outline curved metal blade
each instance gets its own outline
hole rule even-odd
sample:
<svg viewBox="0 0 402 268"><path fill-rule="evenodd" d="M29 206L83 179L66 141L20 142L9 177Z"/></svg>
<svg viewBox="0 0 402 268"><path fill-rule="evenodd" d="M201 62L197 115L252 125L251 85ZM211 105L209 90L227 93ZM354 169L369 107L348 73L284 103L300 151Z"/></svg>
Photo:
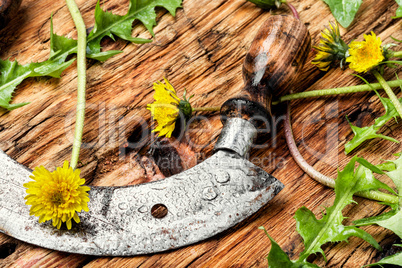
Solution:
<svg viewBox="0 0 402 268"><path fill-rule="evenodd" d="M66 252L95 255L123 256L158 252L176 248L201 241L227 229L253 214L275 196L283 187L282 183L258 167L234 153L219 151L207 160L184 172L160 181L135 186L119 187L92 187L90 191L89 213L80 213L81 223L73 226L72 230L57 230L48 223L39 224L37 218L29 215L29 207L24 203L25 189L22 185L30 179L31 171L13 160L0 150L0 231L23 241L43 247ZM164 218L154 218L151 213L151 208L156 204L164 204L169 211Z"/></svg>

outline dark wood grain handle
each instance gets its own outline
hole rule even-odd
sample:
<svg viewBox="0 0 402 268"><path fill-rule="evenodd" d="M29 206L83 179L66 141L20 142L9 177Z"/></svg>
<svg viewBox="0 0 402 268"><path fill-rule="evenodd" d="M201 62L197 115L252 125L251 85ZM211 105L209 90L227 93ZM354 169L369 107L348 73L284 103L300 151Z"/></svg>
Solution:
<svg viewBox="0 0 402 268"><path fill-rule="evenodd" d="M290 16L284 16L276 15L268 18L259 30L253 41L245 59L243 67L244 87L238 96L227 101L222 105L221 113L225 117L242 117L248 119L256 115L267 116L271 115L271 104L273 96L279 96L288 93L304 64L310 49L311 39L308 30L302 21Z"/></svg>

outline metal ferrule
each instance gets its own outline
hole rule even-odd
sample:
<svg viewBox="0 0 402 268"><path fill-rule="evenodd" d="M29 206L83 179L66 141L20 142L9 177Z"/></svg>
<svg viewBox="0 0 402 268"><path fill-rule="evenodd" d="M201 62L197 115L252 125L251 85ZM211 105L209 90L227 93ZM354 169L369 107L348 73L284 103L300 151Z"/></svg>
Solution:
<svg viewBox="0 0 402 268"><path fill-rule="evenodd" d="M221 149L231 150L237 153L243 157L247 154L257 135L257 130L252 123L245 119L239 118L228 118L223 128L216 144L214 150L223 150Z"/></svg>

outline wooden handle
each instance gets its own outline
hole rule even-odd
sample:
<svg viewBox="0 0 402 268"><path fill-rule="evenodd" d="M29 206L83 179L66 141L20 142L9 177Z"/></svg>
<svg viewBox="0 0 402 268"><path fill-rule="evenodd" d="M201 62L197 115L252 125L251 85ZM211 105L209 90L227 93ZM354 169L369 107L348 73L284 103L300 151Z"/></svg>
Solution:
<svg viewBox="0 0 402 268"><path fill-rule="evenodd" d="M256 115L267 116L271 114L271 104L273 96L279 96L288 93L294 81L301 70L304 64L310 49L311 39L308 31L306 27L300 20L290 16L281 16L272 16L262 25L253 41L244 61L243 70L243 74L245 86L237 97L226 101L223 105L221 111L224 116L238 116L248 119Z"/></svg>

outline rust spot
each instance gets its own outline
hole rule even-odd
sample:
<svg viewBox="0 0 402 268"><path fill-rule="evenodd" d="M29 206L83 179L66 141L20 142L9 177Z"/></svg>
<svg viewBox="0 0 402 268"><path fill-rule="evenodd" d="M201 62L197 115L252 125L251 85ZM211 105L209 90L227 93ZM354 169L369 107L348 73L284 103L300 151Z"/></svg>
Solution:
<svg viewBox="0 0 402 268"><path fill-rule="evenodd" d="M168 230L164 229L160 232L163 234L169 234L170 232Z"/></svg>
<svg viewBox="0 0 402 268"><path fill-rule="evenodd" d="M262 198L262 193L260 193L257 197L256 196L252 202L254 203L258 201ZM266 190L268 193L270 190L270 189L272 186L271 185L267 187Z"/></svg>
<svg viewBox="0 0 402 268"><path fill-rule="evenodd" d="M257 201L261 199L262 197L262 193L261 193L253 200L256 201Z"/></svg>

